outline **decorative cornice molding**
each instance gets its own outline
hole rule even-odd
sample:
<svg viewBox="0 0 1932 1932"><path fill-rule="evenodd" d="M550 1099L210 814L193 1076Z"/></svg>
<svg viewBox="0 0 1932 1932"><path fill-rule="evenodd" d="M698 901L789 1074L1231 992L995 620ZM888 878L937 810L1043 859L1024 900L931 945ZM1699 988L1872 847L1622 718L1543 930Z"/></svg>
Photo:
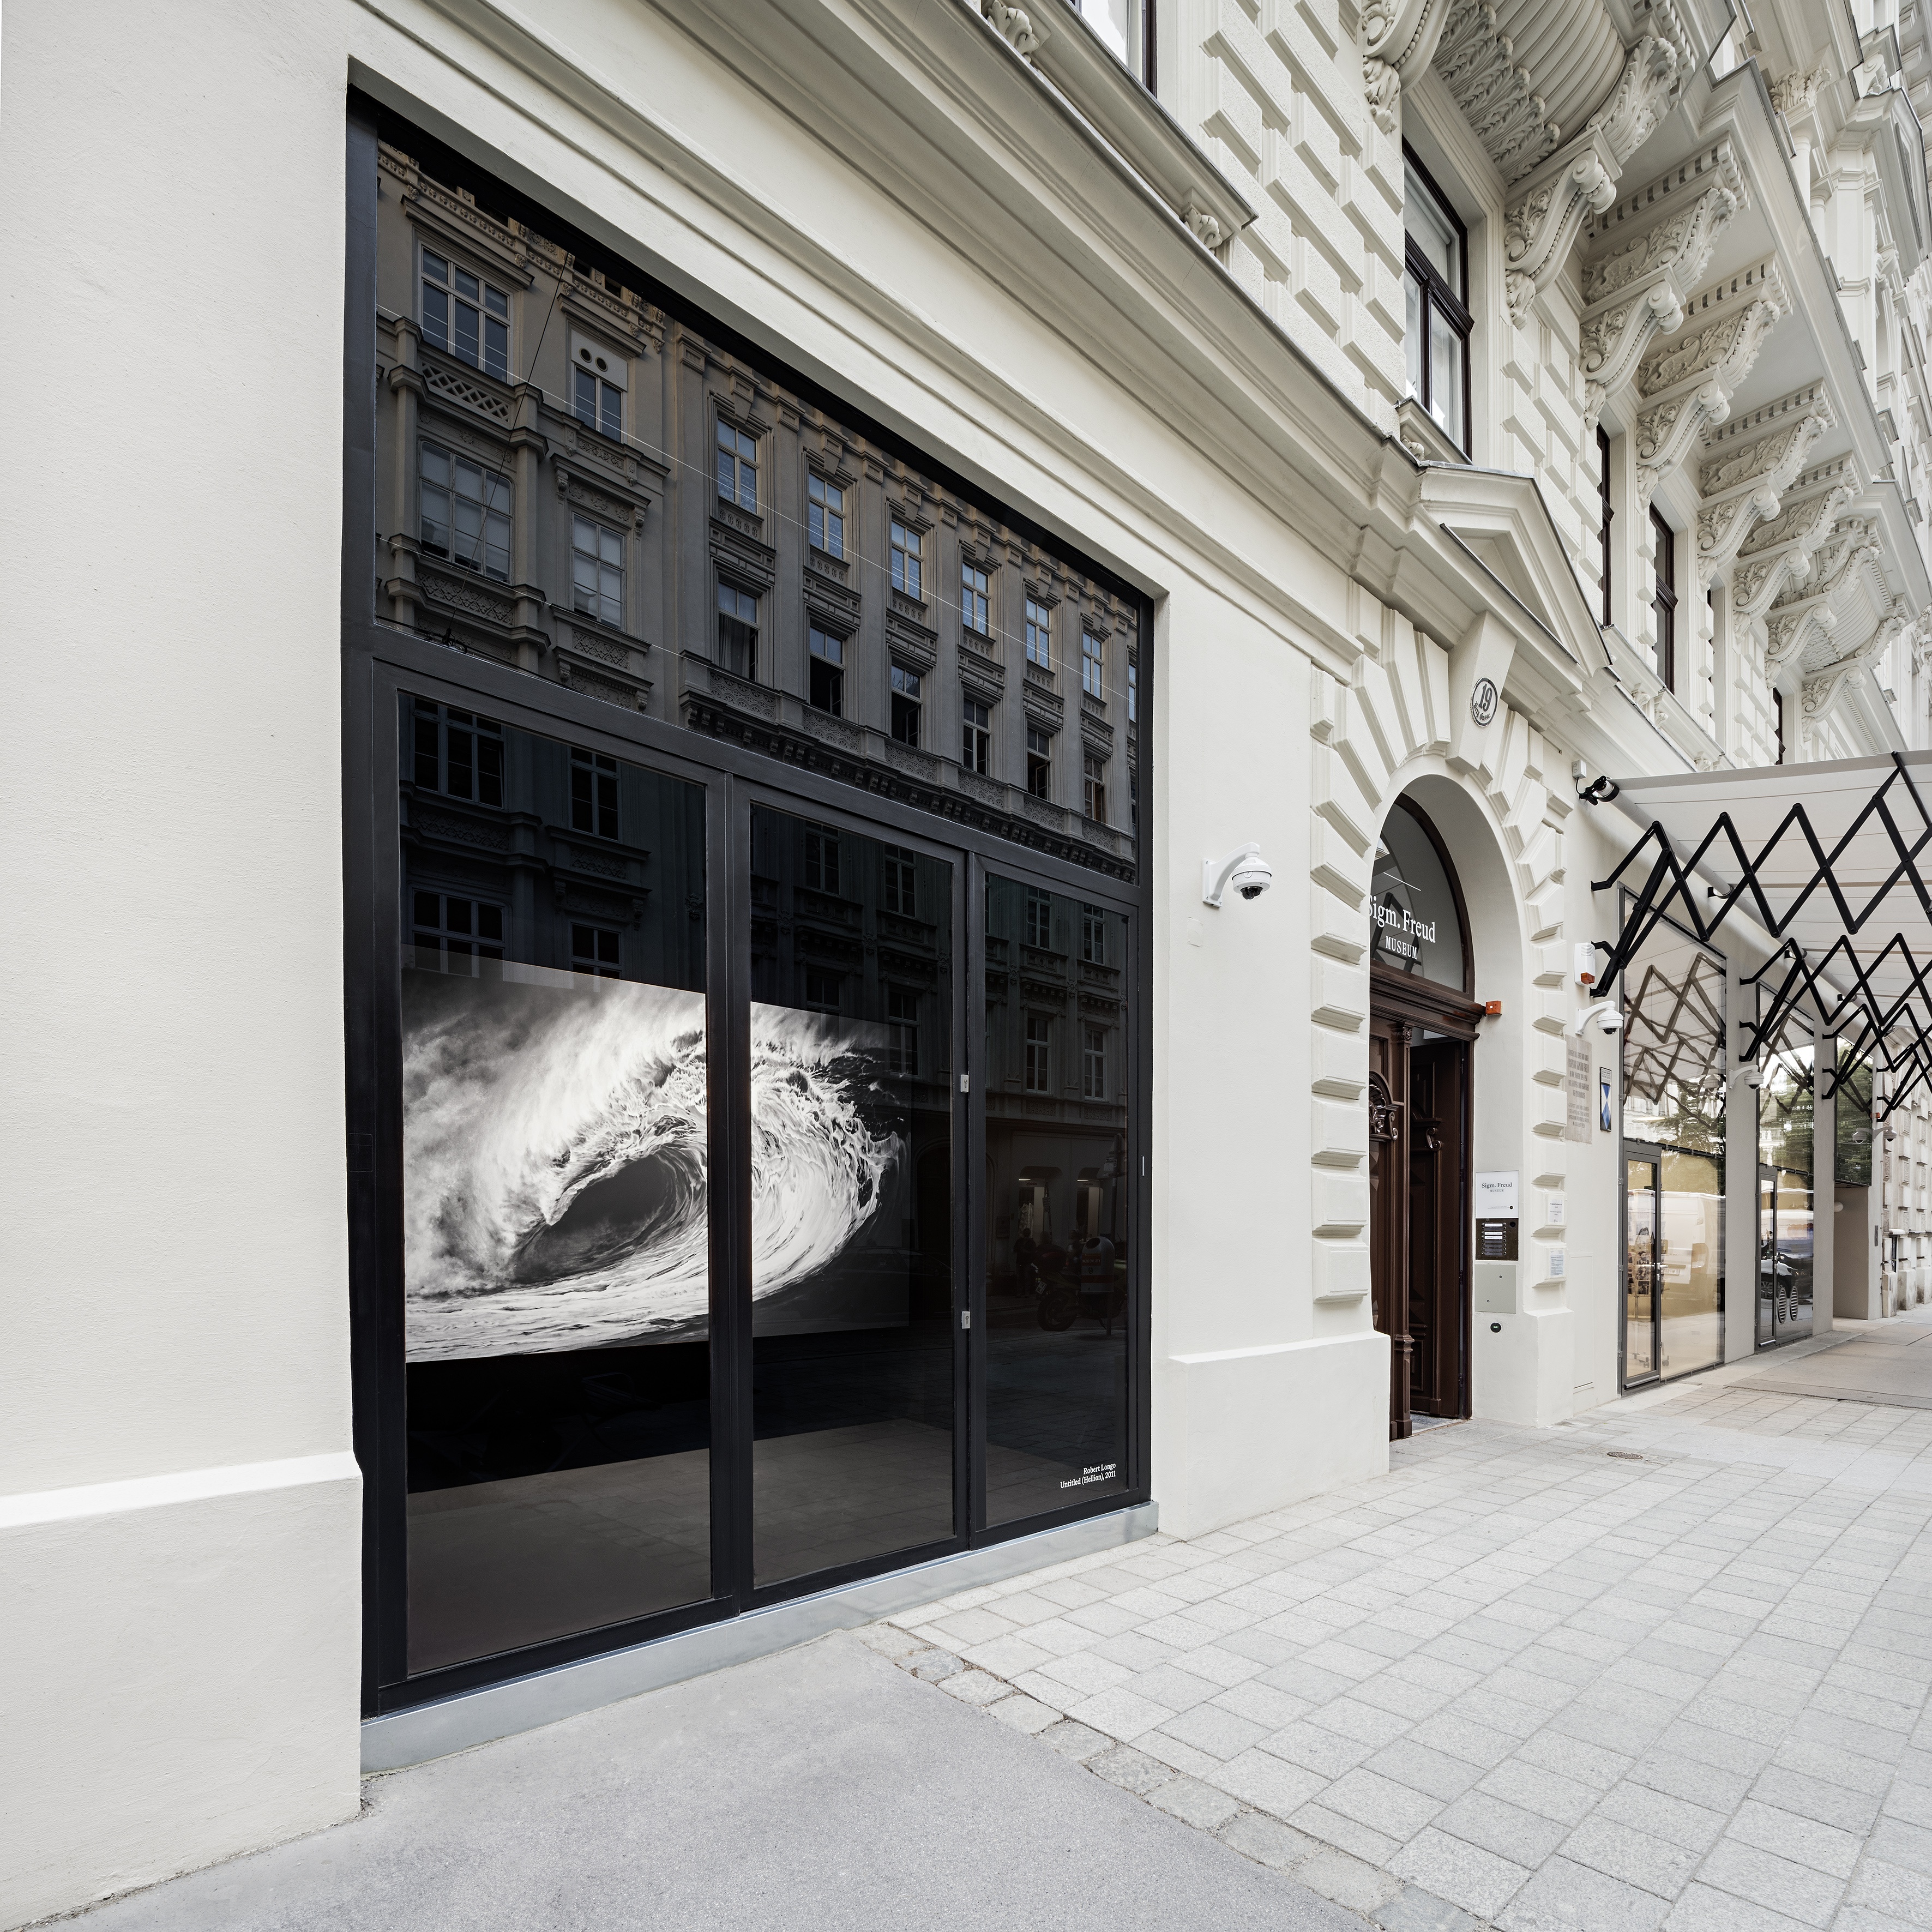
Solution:
<svg viewBox="0 0 1932 1932"><path fill-rule="evenodd" d="M1376 125L1385 134L1394 135L1399 129L1402 78L1430 62L1451 10L1450 0L1369 0L1361 15L1364 85L1367 104Z"/></svg>

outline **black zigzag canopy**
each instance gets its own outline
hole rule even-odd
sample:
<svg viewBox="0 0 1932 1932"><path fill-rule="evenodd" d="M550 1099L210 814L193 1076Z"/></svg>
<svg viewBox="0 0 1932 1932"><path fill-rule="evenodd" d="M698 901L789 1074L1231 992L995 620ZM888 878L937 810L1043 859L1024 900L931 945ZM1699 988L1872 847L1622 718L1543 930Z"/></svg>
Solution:
<svg viewBox="0 0 1932 1932"><path fill-rule="evenodd" d="M1750 917L1779 944L1770 961L1745 980L1768 992L1740 1042L1739 1060L1754 1060L1807 995L1842 1042L1841 1065L1868 1057L1894 1073L1892 1106L1932 1073L1932 752L1832 762L1636 778L1618 784L1618 802L1645 830L1597 891L1625 886L1635 896L1614 944L1598 944L1606 955L1598 983L1610 987L1666 916L1712 942L1734 914Z"/></svg>

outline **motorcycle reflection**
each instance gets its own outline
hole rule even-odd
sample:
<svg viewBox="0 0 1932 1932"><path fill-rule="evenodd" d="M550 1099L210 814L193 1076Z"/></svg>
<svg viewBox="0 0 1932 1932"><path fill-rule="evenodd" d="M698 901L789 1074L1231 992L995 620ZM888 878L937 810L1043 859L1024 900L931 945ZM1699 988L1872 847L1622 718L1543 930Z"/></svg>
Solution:
<svg viewBox="0 0 1932 1932"><path fill-rule="evenodd" d="M1014 1258L1022 1281L1036 1299L1036 1319L1043 1330L1064 1333L1082 1316L1101 1322L1108 1337L1125 1310L1126 1296L1124 1268L1117 1268L1114 1243L1099 1234L1075 1240L1070 1250L1048 1243L1036 1243L1030 1234L1022 1234L1014 1246Z"/></svg>

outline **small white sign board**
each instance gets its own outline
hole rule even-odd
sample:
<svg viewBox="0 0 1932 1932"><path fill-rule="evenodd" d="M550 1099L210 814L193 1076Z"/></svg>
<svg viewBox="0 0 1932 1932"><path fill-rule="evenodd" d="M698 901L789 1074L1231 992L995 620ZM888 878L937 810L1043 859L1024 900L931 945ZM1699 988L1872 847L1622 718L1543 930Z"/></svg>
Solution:
<svg viewBox="0 0 1932 1932"><path fill-rule="evenodd" d="M1477 1220L1515 1217L1519 1214L1519 1173L1516 1172L1478 1172L1474 1176L1474 1214Z"/></svg>

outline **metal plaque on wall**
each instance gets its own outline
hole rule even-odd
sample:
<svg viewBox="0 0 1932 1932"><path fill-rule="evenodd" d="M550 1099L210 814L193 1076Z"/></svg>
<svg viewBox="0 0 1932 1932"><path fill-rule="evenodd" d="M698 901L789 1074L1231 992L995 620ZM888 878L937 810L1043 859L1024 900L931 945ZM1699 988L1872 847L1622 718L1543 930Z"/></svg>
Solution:
<svg viewBox="0 0 1932 1932"><path fill-rule="evenodd" d="M1588 1143L1593 1137L1594 1118L1592 1056L1588 1041L1572 1033L1567 1040L1566 1085L1567 1112L1565 1138L1568 1141Z"/></svg>

